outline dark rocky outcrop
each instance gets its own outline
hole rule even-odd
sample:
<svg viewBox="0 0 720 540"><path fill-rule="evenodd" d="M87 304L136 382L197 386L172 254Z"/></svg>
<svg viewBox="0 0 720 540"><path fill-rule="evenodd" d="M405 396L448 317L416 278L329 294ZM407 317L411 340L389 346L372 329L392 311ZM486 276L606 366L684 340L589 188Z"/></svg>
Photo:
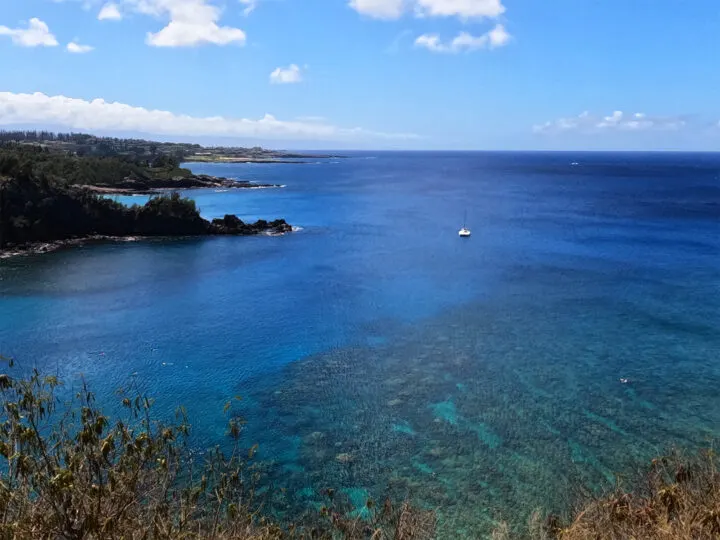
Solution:
<svg viewBox="0 0 720 540"><path fill-rule="evenodd" d="M268 222L261 220L255 223L246 224L236 216L229 215L211 222L201 217L193 200L180 197L178 193L158 195L152 198L145 204L128 207L79 188L27 175L20 175L14 178L0 177L0 251L20 251L27 246L31 250L39 244L57 243L62 244L70 240L135 237L223 235L281 234L290 231L291 227L283 220Z"/></svg>
<svg viewBox="0 0 720 540"><path fill-rule="evenodd" d="M210 223L214 234L257 234L265 232L276 234L281 234L292 231L292 227L283 219L279 219L271 222L260 220L251 224L246 224L236 216L227 214L222 218L215 219Z"/></svg>

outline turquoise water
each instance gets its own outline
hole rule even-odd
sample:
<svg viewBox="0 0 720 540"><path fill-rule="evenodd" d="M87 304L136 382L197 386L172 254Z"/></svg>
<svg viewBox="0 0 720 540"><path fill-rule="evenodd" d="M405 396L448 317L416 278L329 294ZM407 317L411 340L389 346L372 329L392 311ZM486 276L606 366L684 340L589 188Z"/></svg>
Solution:
<svg viewBox="0 0 720 540"><path fill-rule="evenodd" d="M235 212L245 219L283 217L303 230L283 237L221 238L112 244L0 261L0 353L76 381L82 373L105 402L115 401L114 390L132 378L156 398L160 415L183 403L189 409L198 446L224 441L223 403L241 393L240 411L249 418L245 441L260 444L260 457L270 462L268 481L288 489L269 505L280 516L295 517L322 504L321 490L332 486L358 516L367 497L409 497L419 504L439 509L441 538L482 537L499 518L521 525L534 508L562 509L578 484L600 489L670 445L701 446L720 432L720 300L720 156L672 154L591 154L377 153L314 164L192 165L193 171L287 185L284 189L217 192L208 189L189 192L208 219ZM474 235L469 240L456 237L465 210Z"/></svg>

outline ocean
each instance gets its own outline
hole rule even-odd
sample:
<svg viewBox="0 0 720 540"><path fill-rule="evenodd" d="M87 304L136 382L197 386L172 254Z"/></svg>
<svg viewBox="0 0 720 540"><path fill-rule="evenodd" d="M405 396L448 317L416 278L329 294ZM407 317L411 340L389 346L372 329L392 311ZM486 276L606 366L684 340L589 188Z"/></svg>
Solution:
<svg viewBox="0 0 720 540"><path fill-rule="evenodd" d="M288 164L188 164L194 172L285 185L284 189L187 191L208 219L234 212L246 220L283 218L302 230L280 237L225 237L104 244L0 261L0 354L13 357L23 370L33 367L61 375L70 389L85 377L101 402L114 410L117 388L135 384L156 399L156 413L162 418L184 404L192 422L193 443L199 448L226 443L223 404L237 394L244 398L233 407L247 418L243 441L259 445L258 458L268 463L267 482L283 489L267 505L274 514L291 520L324 504L323 488L332 488L361 517L367 498L404 500L439 511L439 538L484 537L500 519L520 528L534 509L563 512L580 488L602 492L674 445L691 450L709 445L720 430L720 154L644 153L491 153L363 152L343 158ZM466 215L472 238L457 237Z"/></svg>

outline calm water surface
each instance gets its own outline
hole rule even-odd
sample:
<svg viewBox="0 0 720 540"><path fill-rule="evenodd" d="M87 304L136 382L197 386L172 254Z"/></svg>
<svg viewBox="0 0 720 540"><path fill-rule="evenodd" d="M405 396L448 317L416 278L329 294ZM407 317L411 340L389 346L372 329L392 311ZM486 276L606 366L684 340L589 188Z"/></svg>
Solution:
<svg viewBox="0 0 720 540"><path fill-rule="evenodd" d="M133 378L156 398L160 415L186 404L200 446L224 440L223 402L241 393L247 444L260 443L260 457L271 462L270 479L288 490L271 503L278 515L295 516L322 503L321 488L334 487L359 515L367 497L410 497L420 504L440 509L441 538L485 536L498 518L522 524L533 508L563 509L566 488L580 482L598 489L670 445L701 446L720 431L720 154L577 154L379 153L309 164L247 165L193 164L195 172L284 184L284 190L189 191L207 218L235 212L245 219L284 217L303 231L282 237L220 238L102 245L0 262L0 353L76 381L82 373L105 403L116 401L113 391ZM472 238L456 236L466 210Z"/></svg>

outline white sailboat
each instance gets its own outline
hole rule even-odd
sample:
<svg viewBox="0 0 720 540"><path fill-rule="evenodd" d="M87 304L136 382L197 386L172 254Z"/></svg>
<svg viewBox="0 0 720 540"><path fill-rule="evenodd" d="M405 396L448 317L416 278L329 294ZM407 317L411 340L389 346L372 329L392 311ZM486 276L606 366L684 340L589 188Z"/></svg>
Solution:
<svg viewBox="0 0 720 540"><path fill-rule="evenodd" d="M464 220L462 228L459 230L458 235L461 237L467 237L471 236L471 232L466 226L466 211L465 213Z"/></svg>

